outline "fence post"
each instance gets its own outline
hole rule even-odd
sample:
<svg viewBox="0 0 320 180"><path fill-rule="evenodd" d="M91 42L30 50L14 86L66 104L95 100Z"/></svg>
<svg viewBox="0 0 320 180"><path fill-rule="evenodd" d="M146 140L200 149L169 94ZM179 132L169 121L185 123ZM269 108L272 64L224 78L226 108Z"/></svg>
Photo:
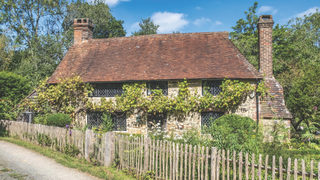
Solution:
<svg viewBox="0 0 320 180"><path fill-rule="evenodd" d="M215 180L215 171L216 173L215 169L216 161L215 163L216 158L217 148L213 147L211 149L211 157L210 155L211 161L211 165L210 163L211 167L211 180Z"/></svg>
<svg viewBox="0 0 320 180"><path fill-rule="evenodd" d="M108 132L106 133L105 134L105 157L104 166L106 166L110 167L112 163L113 162L115 157L114 153L115 147L115 136L114 132Z"/></svg>
<svg viewBox="0 0 320 180"><path fill-rule="evenodd" d="M88 160L89 160L89 151L90 137L89 131L91 130L87 129L86 131L85 138L85 159Z"/></svg>
<svg viewBox="0 0 320 180"><path fill-rule="evenodd" d="M145 138L144 144L144 148L145 152L144 150L145 155L143 156L145 156L144 161L144 172L145 174L148 170L149 166L149 161L148 163L149 157L149 144L150 140L149 138Z"/></svg>

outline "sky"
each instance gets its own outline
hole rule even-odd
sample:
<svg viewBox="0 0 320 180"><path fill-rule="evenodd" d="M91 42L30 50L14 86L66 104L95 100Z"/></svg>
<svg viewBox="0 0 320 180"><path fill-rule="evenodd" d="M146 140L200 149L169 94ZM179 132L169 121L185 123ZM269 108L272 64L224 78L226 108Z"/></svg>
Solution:
<svg viewBox="0 0 320 180"><path fill-rule="evenodd" d="M248 8L253 5L255 1L247 0L227 0L223 1L207 0L104 0L111 7L113 16L118 20L123 20L124 22L123 26L127 32L127 36L131 36L131 32L139 30L139 22L143 19L150 17L156 24L160 26L158 30L158 34L172 33L174 31L180 31L181 33L200 32L232 31L231 27L236 25L236 21L245 17L244 11L248 11ZM295 17L301 17L305 14L309 14L315 12L318 8L320 12L320 0L261 0L256 2L258 2L257 15L268 14L272 14L275 24L285 25L289 20Z"/></svg>

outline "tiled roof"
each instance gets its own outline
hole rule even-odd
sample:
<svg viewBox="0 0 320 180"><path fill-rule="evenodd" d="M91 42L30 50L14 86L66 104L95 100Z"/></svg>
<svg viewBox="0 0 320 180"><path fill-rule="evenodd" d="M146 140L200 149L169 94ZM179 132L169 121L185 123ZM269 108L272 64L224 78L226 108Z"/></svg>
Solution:
<svg viewBox="0 0 320 180"><path fill-rule="evenodd" d="M275 97L273 99L269 99L261 102L261 117L264 118L270 119L271 118L277 118L275 119L281 118L288 119L292 119L292 115L286 107L283 93L283 89L279 82L274 78L265 78L265 81L267 85L270 89L269 90L269 94Z"/></svg>
<svg viewBox="0 0 320 180"><path fill-rule="evenodd" d="M80 75L85 82L100 82L123 81L154 80L195 79L222 79L226 77L240 79L258 79L262 78L261 74L251 65L228 38L228 32L219 32L215 33L196 33L174 34L162 34L102 39L93 39L71 47L49 80L49 83L58 83L57 78L72 76L72 73Z"/></svg>

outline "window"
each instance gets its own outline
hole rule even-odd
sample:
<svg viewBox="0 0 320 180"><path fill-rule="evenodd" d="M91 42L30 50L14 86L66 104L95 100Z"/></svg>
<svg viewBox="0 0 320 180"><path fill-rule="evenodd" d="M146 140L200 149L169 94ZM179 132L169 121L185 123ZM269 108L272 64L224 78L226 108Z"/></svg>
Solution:
<svg viewBox="0 0 320 180"><path fill-rule="evenodd" d="M148 90L147 95L152 95L153 93L152 89L153 90L158 89L162 89L162 92L164 96L167 96L168 94L168 82L166 81L157 81L155 82L148 82L147 85Z"/></svg>
<svg viewBox="0 0 320 180"><path fill-rule="evenodd" d="M224 115L224 112L202 112L201 115L201 126L202 128L206 126L209 127L210 127L212 122L220 117Z"/></svg>
<svg viewBox="0 0 320 180"><path fill-rule="evenodd" d="M222 90L223 89L219 86L222 85L222 81L203 81L202 86L202 94L203 96L205 92L205 88L207 88L207 91L214 96L218 95Z"/></svg>
<svg viewBox="0 0 320 180"><path fill-rule="evenodd" d="M114 125L114 131L127 131L126 120L126 115L125 113L117 112L119 113L112 114L111 117L113 121ZM103 122L102 118L103 114L102 112L88 112L87 115L87 125L88 123L90 130L92 127L93 126L100 126Z"/></svg>
<svg viewBox="0 0 320 180"><path fill-rule="evenodd" d="M166 113L159 113L153 114L155 113L149 113L147 117L148 125L149 129L150 128L153 126L157 126L158 122L159 124L160 125L162 130L166 128L166 124L167 120L166 120L167 118Z"/></svg>
<svg viewBox="0 0 320 180"><path fill-rule="evenodd" d="M23 113L22 116L22 122L32 123L33 119L35 118L36 114L32 112L25 112L27 113Z"/></svg>
<svg viewBox="0 0 320 180"><path fill-rule="evenodd" d="M123 83L96 83L98 84L93 84L94 89L91 95L91 97L115 97L116 95L120 95L119 96L123 94L123 88L122 90Z"/></svg>

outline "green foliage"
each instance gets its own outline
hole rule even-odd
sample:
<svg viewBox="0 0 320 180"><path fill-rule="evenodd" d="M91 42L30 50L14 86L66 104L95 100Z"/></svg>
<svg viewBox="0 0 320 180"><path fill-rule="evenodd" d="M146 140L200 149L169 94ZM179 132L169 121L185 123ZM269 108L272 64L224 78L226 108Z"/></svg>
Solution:
<svg viewBox="0 0 320 180"><path fill-rule="evenodd" d="M300 124L305 123L308 129L313 126L313 131L318 128L319 118L311 111L314 106L319 107L318 96L318 81L319 71L318 73L320 58L320 45L319 47L320 37L319 31L320 25L320 13L317 9L315 13L306 15L303 17L291 19L286 25L282 26L278 24L273 28L273 71L274 75L284 88L284 92L286 104L293 117L292 123L294 128L293 128L291 133L295 138L304 139L308 136L310 139L312 135L311 131L304 131L303 133L305 138L299 137L303 135L299 131ZM246 18L237 20L236 26L232 27L234 31L230 33L231 40L244 56L258 69L259 54L258 43L258 32L257 28L258 18L256 11L258 5L257 1L245 13ZM313 125L308 125L313 122Z"/></svg>
<svg viewBox="0 0 320 180"><path fill-rule="evenodd" d="M78 0L71 3L66 6L67 10L63 24L64 31L66 38L65 43L72 45L73 41L74 32L73 27L73 23L74 19L79 18L90 18L93 22L94 25L93 38L104 38L121 37L125 36L126 32L123 27L124 21L120 20L116 20L114 16L110 13L112 12L108 5L104 2L100 0L95 0L90 3L86 1L82 0Z"/></svg>
<svg viewBox="0 0 320 180"><path fill-rule="evenodd" d="M102 120L103 130L106 132L113 131L114 129L114 125L113 120L110 114L103 113Z"/></svg>
<svg viewBox="0 0 320 180"><path fill-rule="evenodd" d="M97 133L98 134L98 138L101 140L102 135L106 133L106 132L113 131L114 129L114 125L113 120L111 116L111 114L105 113L104 112L102 118L102 122L98 127L94 127L92 128L93 132Z"/></svg>
<svg viewBox="0 0 320 180"><path fill-rule="evenodd" d="M30 92L30 85L29 85L27 80L19 75L16 74L11 72L1 71L0 72L0 85L1 83L0 90L0 119L13 119L16 117L13 111L14 106L23 98Z"/></svg>
<svg viewBox="0 0 320 180"><path fill-rule="evenodd" d="M50 137L48 135L44 134L38 134L37 139L37 140L40 145L49 146L50 147L52 143L52 141Z"/></svg>
<svg viewBox="0 0 320 180"><path fill-rule="evenodd" d="M0 137L8 137L9 135L10 134L6 131L6 127L2 121L0 121Z"/></svg>
<svg viewBox="0 0 320 180"><path fill-rule="evenodd" d="M69 145L67 142L66 145L64 149L63 148L63 153L64 153L72 157L76 157L81 153L78 147L74 145Z"/></svg>
<svg viewBox="0 0 320 180"><path fill-rule="evenodd" d="M212 123L211 127L207 128L206 132L211 134L213 141L214 146L220 149L226 149L231 151L235 150L236 152L240 152L257 153L261 152L262 133L257 130L259 130L255 121L250 118L237 115L229 114L230 115L225 115L219 118Z"/></svg>
<svg viewBox="0 0 320 180"><path fill-rule="evenodd" d="M12 46L12 44L10 40L5 34L1 34L0 37L0 71L8 71L10 68L11 63L12 65L12 59L14 52L15 46Z"/></svg>
<svg viewBox="0 0 320 180"><path fill-rule="evenodd" d="M150 18L149 16L147 19L140 19L143 21L139 23L140 29L138 31L132 32L133 37L134 36L145 35L153 34L157 34L157 33L159 26L159 25L154 24L154 23Z"/></svg>
<svg viewBox="0 0 320 180"><path fill-rule="evenodd" d="M33 100L27 100L24 102L24 106L29 108L38 113L43 114L51 112L53 110L59 113L63 113L68 115L74 118L76 111L80 111L85 105L88 101L88 94L92 92L92 86L83 82L80 76L74 76L70 78L60 79L60 83L56 85L51 85L45 81L41 82L41 83L37 89L38 95L35 101Z"/></svg>
<svg viewBox="0 0 320 180"><path fill-rule="evenodd" d="M40 35L32 40L32 47L16 53L21 53L19 65L16 69L13 69L13 71L22 75L26 77L34 88L38 86L39 82L47 77L51 76L54 71L60 62L63 58L66 50L62 43L63 39L60 35L52 34L47 34L45 35Z"/></svg>
<svg viewBox="0 0 320 180"><path fill-rule="evenodd" d="M320 119L319 115L316 111L320 104L320 82L319 78L320 74L319 66L308 66L305 70L304 76L294 78L292 86L289 91L287 95L287 99L286 103L291 112L296 119L296 122L293 124L296 131L298 128L303 121L308 128L312 123L320 123ZM319 128L320 126L316 126Z"/></svg>
<svg viewBox="0 0 320 180"><path fill-rule="evenodd" d="M276 147L274 148L279 148L279 146L281 146L283 142L288 142L289 140L289 128L287 128L282 120L279 121L275 120L270 132L268 132L273 139L272 140L272 146Z"/></svg>
<svg viewBox="0 0 320 180"><path fill-rule="evenodd" d="M29 80L32 87L37 87L39 82L52 74L66 53L73 43L73 22L74 18L90 18L94 23L94 30L93 34L94 38L119 37L125 36L126 33L123 27L123 21L117 20L112 16L111 11L108 5L101 1L96 1L89 3L85 1L79 0L75 2L70 2L63 0L57 0L49 1L41 0L37 1L15 0L0 1L1 8L0 23L5 29L0 32L10 30L10 36L2 35L0 39L2 43L0 57L0 70L10 70L25 77Z"/></svg>
<svg viewBox="0 0 320 180"><path fill-rule="evenodd" d="M264 93L268 92L268 88L261 82L257 89L249 83L233 80L225 79L221 85L222 91L219 95L215 96L207 92L205 92L204 96L200 96L197 91L190 93L188 82L185 78L185 80L178 82L179 88L178 96L164 96L161 89L154 89L152 95L145 97L144 93L146 90L146 85L143 83L129 83L123 85L124 92L121 96L117 96L115 103L111 100L107 101L105 98L101 98L100 104L89 102L86 105L87 109L112 113L116 111L121 112L133 112L135 108L145 113L179 112L186 113L193 111L197 111L200 112L204 110L217 109L228 110L234 108L251 93L255 96L255 92Z"/></svg>
<svg viewBox="0 0 320 180"><path fill-rule="evenodd" d="M66 127L66 125L70 125L71 121L72 123L72 118L68 115L60 113L55 113L57 114L53 114L48 117L47 121L47 125L50 126Z"/></svg>
<svg viewBox="0 0 320 180"><path fill-rule="evenodd" d="M0 72L0 85L1 83L0 90L0 99L7 99L12 101L12 102L16 103L21 99L25 97L30 91L30 87L28 83L25 78L21 77L21 76L11 72L1 71Z"/></svg>

